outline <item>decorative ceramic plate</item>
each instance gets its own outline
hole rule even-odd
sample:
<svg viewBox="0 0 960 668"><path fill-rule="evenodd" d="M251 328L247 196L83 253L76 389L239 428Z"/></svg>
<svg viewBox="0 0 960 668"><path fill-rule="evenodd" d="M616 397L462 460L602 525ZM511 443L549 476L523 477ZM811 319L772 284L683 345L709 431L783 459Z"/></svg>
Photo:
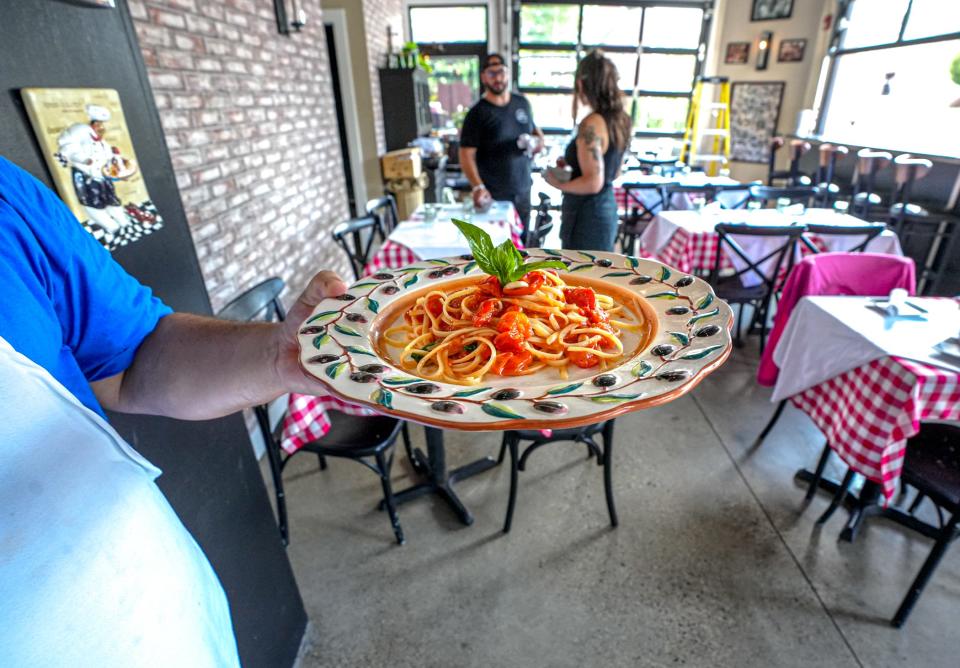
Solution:
<svg viewBox="0 0 960 668"><path fill-rule="evenodd" d="M299 330L300 362L305 371L326 385L331 393L350 403L366 405L379 412L434 426L464 430L489 430L563 428L599 422L624 413L665 403L687 392L728 357L731 347L732 311L726 303L718 299L705 281L676 271L656 261L609 253L531 249L529 259L560 259L569 269L560 276L570 285L589 286L612 297L649 325L640 332L622 332L624 355L606 370L573 368L567 379L561 379L555 368L546 368L529 375L508 377L489 375L477 386L464 386L417 377L398 365L399 351L383 343L382 332L397 323L422 294L438 287L448 288L486 279L470 255L422 261L408 267L376 273L352 285L344 295L321 302Z"/></svg>

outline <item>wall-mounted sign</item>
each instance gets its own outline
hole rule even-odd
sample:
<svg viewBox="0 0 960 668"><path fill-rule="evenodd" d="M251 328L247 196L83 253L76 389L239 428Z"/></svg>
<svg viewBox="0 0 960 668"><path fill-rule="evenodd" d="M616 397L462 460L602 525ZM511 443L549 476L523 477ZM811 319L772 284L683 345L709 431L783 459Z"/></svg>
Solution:
<svg viewBox="0 0 960 668"><path fill-rule="evenodd" d="M30 119L59 194L85 228L109 250L132 243L162 227L162 221L150 198L140 170L117 91L112 89L70 88L24 88L21 92Z"/></svg>

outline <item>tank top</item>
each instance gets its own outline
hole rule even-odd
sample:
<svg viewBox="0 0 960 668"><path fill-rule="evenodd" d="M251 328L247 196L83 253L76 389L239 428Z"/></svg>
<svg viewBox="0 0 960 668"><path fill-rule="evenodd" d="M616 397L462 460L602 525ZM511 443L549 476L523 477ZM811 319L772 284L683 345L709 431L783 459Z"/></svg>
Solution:
<svg viewBox="0 0 960 668"><path fill-rule="evenodd" d="M617 149L611 139L607 149L603 156L604 168L604 188L610 185L617 175L622 161L623 151ZM567 146L564 157L566 164L570 166L572 170L571 178L576 178L582 175L577 155L576 136Z"/></svg>

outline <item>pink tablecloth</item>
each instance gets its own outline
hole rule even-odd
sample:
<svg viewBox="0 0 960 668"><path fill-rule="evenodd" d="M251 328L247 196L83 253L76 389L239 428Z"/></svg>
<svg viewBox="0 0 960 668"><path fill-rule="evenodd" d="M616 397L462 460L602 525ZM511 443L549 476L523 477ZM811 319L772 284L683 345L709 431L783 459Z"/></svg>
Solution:
<svg viewBox="0 0 960 668"><path fill-rule="evenodd" d="M793 404L805 412L824 434L833 450L855 471L881 485L884 495L889 499L895 492L902 468L907 439L917 433L921 421L960 421L960 373L896 357L883 357L806 390L792 397Z"/></svg>

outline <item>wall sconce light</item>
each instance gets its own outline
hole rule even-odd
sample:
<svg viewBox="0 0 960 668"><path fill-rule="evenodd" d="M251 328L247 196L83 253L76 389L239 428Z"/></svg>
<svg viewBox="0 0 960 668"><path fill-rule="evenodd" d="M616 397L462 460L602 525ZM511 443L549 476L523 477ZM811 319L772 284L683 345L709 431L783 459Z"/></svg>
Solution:
<svg viewBox="0 0 960 668"><path fill-rule="evenodd" d="M768 31L765 31L760 33L760 34L757 46L757 58L755 68L758 70L765 70L767 67L772 40L772 32Z"/></svg>
<svg viewBox="0 0 960 668"><path fill-rule="evenodd" d="M276 15L278 30L281 34L288 35L293 31L299 32L306 24L306 14L301 7L299 0L289 0L290 8L289 14L287 8L287 0L274 0L275 11Z"/></svg>

